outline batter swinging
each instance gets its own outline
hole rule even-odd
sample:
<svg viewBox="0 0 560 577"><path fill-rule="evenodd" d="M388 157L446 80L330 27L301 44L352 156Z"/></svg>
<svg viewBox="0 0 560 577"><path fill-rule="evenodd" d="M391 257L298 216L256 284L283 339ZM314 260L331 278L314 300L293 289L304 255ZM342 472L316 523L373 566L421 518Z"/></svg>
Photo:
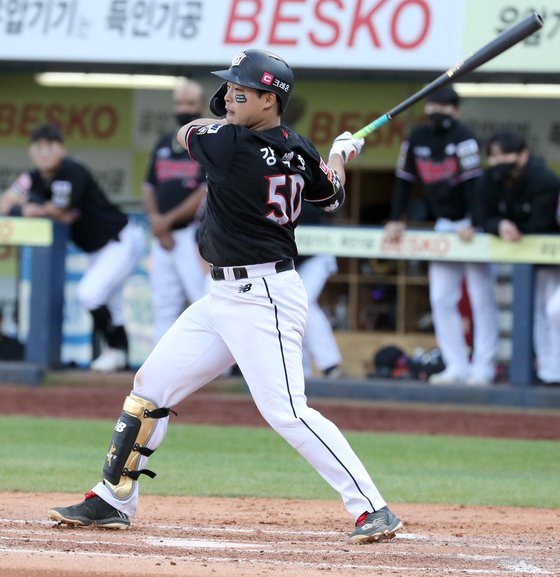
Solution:
<svg viewBox="0 0 560 577"><path fill-rule="evenodd" d="M77 505L51 509L48 517L65 524L126 528L137 509L139 474L154 474L143 468L150 454L159 446L167 430L169 409L237 362L258 408L269 425L287 440L341 496L356 525L350 538L354 542L369 542L392 537L403 527L401 520L391 512L364 467L336 426L306 404L302 358L302 341L307 315L307 295L292 260L297 256L294 232L304 200L327 212L337 210L344 200L345 163L361 151L363 140L353 140L349 131L336 138L332 146L328 164L322 161L314 146L306 139L280 123L280 114L285 110L293 85L292 71L282 59L264 50L245 50L235 57L229 70L214 72L225 81L211 99L211 111L225 120L198 119L179 129L178 140L195 160L205 167L208 177L207 209L198 235L201 254L211 265L212 282L209 294L192 304L163 336L136 375L132 394L127 398L110 443L101 482Z"/></svg>

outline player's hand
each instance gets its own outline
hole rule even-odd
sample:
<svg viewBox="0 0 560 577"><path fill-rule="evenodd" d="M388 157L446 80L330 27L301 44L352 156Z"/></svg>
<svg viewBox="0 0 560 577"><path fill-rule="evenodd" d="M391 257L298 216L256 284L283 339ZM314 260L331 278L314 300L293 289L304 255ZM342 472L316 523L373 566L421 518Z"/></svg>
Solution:
<svg viewBox="0 0 560 577"><path fill-rule="evenodd" d="M80 214L79 210L75 209L62 209L55 206L52 202L48 202L44 204L46 215L47 216L64 224L71 224L79 218Z"/></svg>
<svg viewBox="0 0 560 577"><path fill-rule="evenodd" d="M474 228L472 226L468 226L459 230L458 231L458 235L461 241L465 242L469 242L473 239L474 235Z"/></svg>
<svg viewBox="0 0 560 577"><path fill-rule="evenodd" d="M154 213L149 214L149 222L151 230L154 236L159 237L163 235L169 235L171 230L171 224L168 219L164 214Z"/></svg>
<svg viewBox="0 0 560 577"><path fill-rule="evenodd" d="M521 240L522 235L517 226L512 222L506 219L504 219L499 222L498 231L500 238L506 241L511 242L516 242Z"/></svg>
<svg viewBox="0 0 560 577"><path fill-rule="evenodd" d="M158 236L158 240L160 244L161 247L166 250L170 250L174 248L175 244L174 238L173 237L171 233L169 233Z"/></svg>
<svg viewBox="0 0 560 577"><path fill-rule="evenodd" d="M329 157L334 154L337 154L341 156L344 163L349 162L353 158L360 153L364 144L364 139L353 139L351 131L346 131L334 139L329 153Z"/></svg>
<svg viewBox="0 0 560 577"><path fill-rule="evenodd" d="M388 221L384 227L383 235L386 240L392 242L396 242L400 240L405 229L405 224L401 221Z"/></svg>

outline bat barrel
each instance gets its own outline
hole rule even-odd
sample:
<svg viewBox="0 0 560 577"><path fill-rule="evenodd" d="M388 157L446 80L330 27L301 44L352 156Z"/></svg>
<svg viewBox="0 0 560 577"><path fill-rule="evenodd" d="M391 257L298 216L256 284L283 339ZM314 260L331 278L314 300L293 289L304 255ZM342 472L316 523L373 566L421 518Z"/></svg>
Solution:
<svg viewBox="0 0 560 577"><path fill-rule="evenodd" d="M431 82L389 111L355 133L352 137L357 138L365 137L385 124L399 114L441 87L464 75L492 59L529 36L544 25L543 18L534 10L528 17L513 27L503 32L497 37L463 61L449 69Z"/></svg>

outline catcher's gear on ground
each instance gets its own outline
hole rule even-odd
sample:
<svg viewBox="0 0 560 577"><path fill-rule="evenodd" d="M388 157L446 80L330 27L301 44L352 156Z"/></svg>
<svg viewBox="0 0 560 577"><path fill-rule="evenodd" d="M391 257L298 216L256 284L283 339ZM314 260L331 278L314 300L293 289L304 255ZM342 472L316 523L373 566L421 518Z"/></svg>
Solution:
<svg viewBox="0 0 560 577"><path fill-rule="evenodd" d="M274 93L278 96L280 103L280 112L285 111L293 88L293 73L287 63L278 56L266 50L254 49L241 51L235 56L229 69L225 70L213 71L212 73L232 83L247 87ZM211 99L211 111L221 117L225 114L225 106L224 102L225 92L224 85L221 86ZM224 110L223 114L215 112L212 103L217 111Z"/></svg>
<svg viewBox="0 0 560 577"><path fill-rule="evenodd" d="M145 474L153 478L155 473L147 469L138 470L138 463L141 456L149 457L154 451L146 446L155 428L157 419L169 416L170 408L159 408L151 402L131 392L125 399L122 413L117 421L106 458L103 470L104 483L118 499L126 499L131 493L133 486L133 481L138 479L139 475Z"/></svg>
<svg viewBox="0 0 560 577"><path fill-rule="evenodd" d="M333 143L330 150L329 155L338 154L342 157L344 163L349 162L352 158L360 153L364 144L364 138L354 139L350 131L346 131L334 139Z"/></svg>

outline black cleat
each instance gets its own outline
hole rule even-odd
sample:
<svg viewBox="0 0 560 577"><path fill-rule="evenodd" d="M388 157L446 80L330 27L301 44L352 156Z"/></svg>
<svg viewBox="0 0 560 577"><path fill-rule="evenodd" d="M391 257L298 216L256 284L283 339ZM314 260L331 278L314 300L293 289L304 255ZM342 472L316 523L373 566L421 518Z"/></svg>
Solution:
<svg viewBox="0 0 560 577"><path fill-rule="evenodd" d="M109 529L127 529L130 525L130 520L128 516L107 503L93 492L86 493L84 501L78 504L67 507L57 507L53 508L48 511L48 518L61 524L65 524L75 526L87 526L91 525Z"/></svg>

